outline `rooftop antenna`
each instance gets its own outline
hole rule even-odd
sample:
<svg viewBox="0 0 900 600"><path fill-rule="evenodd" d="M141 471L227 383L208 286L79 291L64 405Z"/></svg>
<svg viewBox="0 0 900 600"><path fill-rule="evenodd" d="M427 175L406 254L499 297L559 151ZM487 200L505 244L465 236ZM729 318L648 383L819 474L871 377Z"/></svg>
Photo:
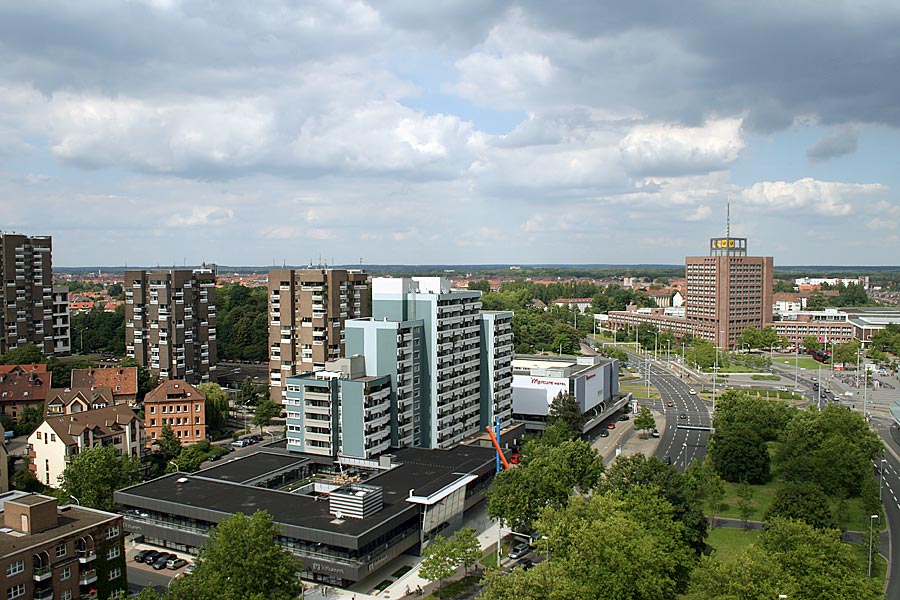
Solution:
<svg viewBox="0 0 900 600"><path fill-rule="evenodd" d="M726 206L727 206L726 211L726 238L730 238L730 199L729 199Z"/></svg>

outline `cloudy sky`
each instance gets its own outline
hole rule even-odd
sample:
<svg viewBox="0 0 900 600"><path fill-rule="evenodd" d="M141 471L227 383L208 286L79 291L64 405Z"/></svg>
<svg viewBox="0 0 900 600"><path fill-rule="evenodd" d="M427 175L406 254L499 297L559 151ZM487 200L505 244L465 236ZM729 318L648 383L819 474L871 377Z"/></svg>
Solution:
<svg viewBox="0 0 900 600"><path fill-rule="evenodd" d="M685 255L705 254L709 237L724 234L726 201L731 201L732 234L749 237L751 254L773 255L777 264L900 264L900 4L895 0L761 0L501 2L487 0L283 1L80 0L76 2L0 2L0 229L53 237L55 265L192 265L204 261L230 265L304 264L319 257L338 263L681 263Z"/></svg>

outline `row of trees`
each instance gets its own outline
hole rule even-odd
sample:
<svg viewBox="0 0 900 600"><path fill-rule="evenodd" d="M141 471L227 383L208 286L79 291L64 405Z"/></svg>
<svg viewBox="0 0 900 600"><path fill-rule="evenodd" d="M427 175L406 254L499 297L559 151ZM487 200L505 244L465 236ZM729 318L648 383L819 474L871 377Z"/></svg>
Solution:
<svg viewBox="0 0 900 600"><path fill-rule="evenodd" d="M482 554L480 543L475 530L470 528L463 528L456 532L452 539L447 539L440 535L436 536L427 547L419 572L423 578L433 581L438 580L443 586L443 581L451 576L462 566L466 572L481 558Z"/></svg>

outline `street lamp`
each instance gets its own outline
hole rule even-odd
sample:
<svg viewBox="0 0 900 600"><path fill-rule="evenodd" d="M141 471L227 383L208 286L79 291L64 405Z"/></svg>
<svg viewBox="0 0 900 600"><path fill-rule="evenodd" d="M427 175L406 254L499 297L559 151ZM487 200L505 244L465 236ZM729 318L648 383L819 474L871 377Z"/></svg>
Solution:
<svg viewBox="0 0 900 600"><path fill-rule="evenodd" d="M169 463L173 464L176 468L176 472L180 471L180 467L179 466L174 460L170 460Z"/></svg>
<svg viewBox="0 0 900 600"><path fill-rule="evenodd" d="M70 494L69 493L69 497L75 500L76 504L80 506L80 500L76 497Z"/></svg>
<svg viewBox="0 0 900 600"><path fill-rule="evenodd" d="M870 524L869 541L868 564L868 575L871 579L872 575L872 557L873 535L873 525L874 521L880 517L876 514L872 514L874 515L870 515Z"/></svg>

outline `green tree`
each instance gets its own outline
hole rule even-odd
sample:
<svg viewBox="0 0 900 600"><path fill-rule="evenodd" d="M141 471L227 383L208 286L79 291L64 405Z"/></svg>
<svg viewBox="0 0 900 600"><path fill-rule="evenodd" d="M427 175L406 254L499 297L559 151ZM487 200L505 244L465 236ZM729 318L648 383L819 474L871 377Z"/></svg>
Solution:
<svg viewBox="0 0 900 600"><path fill-rule="evenodd" d="M269 424L273 418L277 416L281 410L281 406L273 402L269 399L265 398L257 405L252 422L256 426L260 427L260 432L262 435L263 428Z"/></svg>
<svg viewBox="0 0 900 600"><path fill-rule="evenodd" d="M826 494L818 485L811 483L786 482L776 492L772 503L765 516L767 521L777 518L794 519L804 521L814 528L821 529L833 527L835 523Z"/></svg>
<svg viewBox="0 0 900 600"><path fill-rule="evenodd" d="M533 439L524 445L520 464L515 468L501 472L494 478L494 482L488 493L488 514L493 518L499 518L512 527L520 531L530 530L535 519L545 507L565 505L576 490L585 493L593 489L599 481L604 469L602 459L594 448L582 440L563 441L557 445L549 445Z"/></svg>
<svg viewBox="0 0 900 600"><path fill-rule="evenodd" d="M169 461L179 455L182 450L182 444L172 429L167 423L162 426L160 437L158 441L159 452L165 461Z"/></svg>
<svg viewBox="0 0 900 600"><path fill-rule="evenodd" d="M822 349L823 343L819 341L817 336L813 335L810 335L803 338L803 344L804 348L813 350L817 350Z"/></svg>
<svg viewBox="0 0 900 600"><path fill-rule="evenodd" d="M0 356L0 364L7 365L14 365L37 364L45 362L43 354L37 346L33 344L27 344L10 350Z"/></svg>
<svg viewBox="0 0 900 600"><path fill-rule="evenodd" d="M709 556L702 557L698 566L692 574L688 593L684 600L773 600L781 597L794 598L797 590L794 582L788 573L781 567L780 563L759 547L752 546L725 560Z"/></svg>
<svg viewBox="0 0 900 600"><path fill-rule="evenodd" d="M292 600L301 594L302 586L299 577L302 566L301 562L290 552L278 545L277 540L280 533L269 513L265 511L258 511L249 517L241 513L232 514L211 530L209 539L197 558L195 571L190 577L178 577L172 581L169 594L173 600Z"/></svg>
<svg viewBox="0 0 900 600"><path fill-rule="evenodd" d="M756 484L763 483L768 480L770 469L770 460L768 448L764 439L748 426L739 424L722 428L717 425L708 445L708 455L716 469L723 479L730 482L736 482L745 481Z"/></svg>
<svg viewBox="0 0 900 600"><path fill-rule="evenodd" d="M858 351L861 346L859 340L852 340L846 343L836 344L834 347L834 352L833 361L846 366L847 363L855 363L858 357Z"/></svg>
<svg viewBox="0 0 900 600"><path fill-rule="evenodd" d="M201 383L196 387L206 396L205 407L205 417L206 423L211 431L222 432L227 428L227 419L229 410L229 406L226 392L221 387L218 383Z"/></svg>
<svg viewBox="0 0 900 600"><path fill-rule="evenodd" d="M708 533L708 522L700 506L694 499L694 491L688 479L674 467L654 457L647 457L641 454L626 456L620 456L607 470L603 479L597 487L601 493L615 492L628 493L638 489L651 488L672 507L674 516L683 526L683 539L698 555L706 549L705 541Z"/></svg>
<svg viewBox="0 0 900 600"><path fill-rule="evenodd" d="M445 539L442 535L437 535L426 548L425 557L421 564L419 575L428 581L439 581L439 587L443 587L443 581L455 573L459 564L459 555L458 548L452 541Z"/></svg>
<svg viewBox="0 0 900 600"><path fill-rule="evenodd" d="M753 511L753 489L746 481L742 481L738 486L737 490L738 502L738 510L740 517L743 531L746 531L749 518Z"/></svg>
<svg viewBox="0 0 900 600"><path fill-rule="evenodd" d="M457 548L457 554L459 562L464 568L467 575L469 569L477 563L482 557L482 550L478 539L477 532L471 528L462 528L454 535L454 543Z"/></svg>
<svg viewBox="0 0 900 600"><path fill-rule="evenodd" d="M45 486L37 478L34 472L29 469L26 464L26 468L15 471L13 478L13 484L15 489L25 491L31 493L41 493L45 491Z"/></svg>
<svg viewBox="0 0 900 600"><path fill-rule="evenodd" d="M109 511L114 508L113 494L115 490L129 486L139 481L139 465L136 460L125 456L118 456L115 448L111 446L97 446L80 452L64 470L58 496L64 501L74 498L83 506Z"/></svg>
<svg viewBox="0 0 900 600"><path fill-rule="evenodd" d="M656 428L656 423L651 411L646 405L641 407L639 414L635 417L634 424L634 428L639 430L648 431Z"/></svg>
<svg viewBox="0 0 900 600"><path fill-rule="evenodd" d="M177 470L184 472L193 472L199 469L202 463L210 458L213 454L223 454L228 452L224 449L212 446L209 440L204 439L194 444L182 448L179 454L172 460L168 462L166 472L175 472L177 463Z"/></svg>
<svg viewBox="0 0 900 600"><path fill-rule="evenodd" d="M30 435L43 421L43 416L42 412L43 406L27 405L20 413L18 422L15 425L14 430L16 436Z"/></svg>
<svg viewBox="0 0 900 600"><path fill-rule="evenodd" d="M548 422L552 424L557 421L563 421L574 434L579 435L583 432L586 419L575 396L561 390L554 398L549 408L549 417Z"/></svg>
<svg viewBox="0 0 900 600"><path fill-rule="evenodd" d="M259 386L254 383L252 377L247 376L241 384L236 400L237 404L244 406L252 405L255 406L260 400L262 393Z"/></svg>

